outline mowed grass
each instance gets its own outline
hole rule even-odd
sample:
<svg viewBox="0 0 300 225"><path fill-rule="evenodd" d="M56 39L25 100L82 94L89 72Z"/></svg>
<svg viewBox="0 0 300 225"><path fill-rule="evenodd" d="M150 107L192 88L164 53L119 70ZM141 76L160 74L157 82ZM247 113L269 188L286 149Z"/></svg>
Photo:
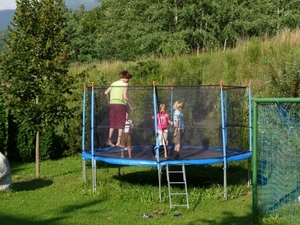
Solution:
<svg viewBox="0 0 300 225"><path fill-rule="evenodd" d="M9 191L0 193L0 225L7 225L20 224L24 225L47 224L166 224L196 224L211 225L226 224L230 225L247 224L267 224L252 218L252 197L251 190L247 185L247 162L240 162L229 164L228 173L228 202L223 199L223 170L222 165L202 166L186 166L187 174L190 208L178 207L170 209L169 203L165 169L162 170L162 201L159 200L158 187L158 173L156 167L118 166L97 162L97 190L93 194L92 187L92 173L90 161L87 161L87 183L82 182L82 157L78 155L55 161L46 161L41 163L41 179L35 179L35 164L11 164L13 180L13 188ZM153 214L154 209L163 210L164 216L157 216ZM151 214L153 218L142 218L143 213ZM181 215L174 218L174 211L179 211ZM270 224L276 224L273 220ZM179 186L177 191L181 191Z"/></svg>

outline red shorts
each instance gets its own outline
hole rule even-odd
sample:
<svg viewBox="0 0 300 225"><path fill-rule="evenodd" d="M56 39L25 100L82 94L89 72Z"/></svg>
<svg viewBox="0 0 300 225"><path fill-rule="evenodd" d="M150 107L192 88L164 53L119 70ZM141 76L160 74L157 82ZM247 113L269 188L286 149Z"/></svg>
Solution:
<svg viewBox="0 0 300 225"><path fill-rule="evenodd" d="M125 125L126 117L126 106L122 104L110 104L110 117L109 119L110 123L110 127L113 128L123 129Z"/></svg>

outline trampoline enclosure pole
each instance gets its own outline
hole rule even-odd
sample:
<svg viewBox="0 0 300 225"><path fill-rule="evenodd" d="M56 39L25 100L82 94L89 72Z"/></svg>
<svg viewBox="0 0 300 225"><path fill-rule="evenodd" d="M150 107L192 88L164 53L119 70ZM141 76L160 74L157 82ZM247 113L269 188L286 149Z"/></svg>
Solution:
<svg viewBox="0 0 300 225"><path fill-rule="evenodd" d="M91 100L91 145L92 163L92 174L93 182L92 180L93 186L93 192L97 191L96 190L96 161L94 155L95 157L94 150L94 82L92 82Z"/></svg>
<svg viewBox="0 0 300 225"><path fill-rule="evenodd" d="M173 91L174 87L171 88L170 101L170 120L173 121L173 103L174 105L173 101L174 103ZM174 127L170 126L170 131L172 135L173 132L173 128ZM173 135L172 136L173 138Z"/></svg>
<svg viewBox="0 0 300 225"><path fill-rule="evenodd" d="M226 147L227 145L226 140L225 119L225 112L224 101L223 84L224 83L220 82L221 89L220 90L220 97L221 103L220 101L221 107L221 113L222 131L222 139L223 157L223 170L224 188L224 197L226 201L227 199L227 164L226 151Z"/></svg>
<svg viewBox="0 0 300 225"><path fill-rule="evenodd" d="M82 115L82 151L86 150L85 149L85 121L86 105L86 84L84 84L83 96L83 100ZM83 182L86 182L86 162L85 158L82 157L82 165L83 169L82 174Z"/></svg>
<svg viewBox="0 0 300 225"><path fill-rule="evenodd" d="M170 110L169 108L170 112L169 114L170 116L170 120L173 121L173 110L174 112L173 107L174 102L173 95L173 91L174 87L172 85L170 95ZM169 128L168 128L170 132L171 135L170 136L171 142L173 142L173 126L169 126ZM169 151L168 155L170 153Z"/></svg>
<svg viewBox="0 0 300 225"><path fill-rule="evenodd" d="M153 114L154 121L155 137L156 142L155 150L156 158L158 163L159 161L159 155L158 153L160 152L156 151L157 150L159 149L157 148L156 150L156 147L160 147L159 146L159 139L158 132L157 115L157 103L156 86L155 81L153 81L153 108L154 116Z"/></svg>
<svg viewBox="0 0 300 225"><path fill-rule="evenodd" d="M156 157L157 165L158 174L159 190L159 198L161 201L161 173L160 175L161 170L160 166L159 149L159 138L158 134L157 119L156 114L157 116L157 101L156 88L156 84L154 80L153 83L153 102L154 116L153 114L154 121L154 125L156 141L156 144L154 148Z"/></svg>

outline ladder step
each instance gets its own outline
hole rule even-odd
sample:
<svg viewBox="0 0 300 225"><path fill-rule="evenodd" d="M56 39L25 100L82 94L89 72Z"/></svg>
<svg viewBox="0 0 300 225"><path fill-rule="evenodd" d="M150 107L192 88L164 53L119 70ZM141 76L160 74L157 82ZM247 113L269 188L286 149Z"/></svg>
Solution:
<svg viewBox="0 0 300 225"><path fill-rule="evenodd" d="M185 184L185 182L168 182L171 184Z"/></svg>
<svg viewBox="0 0 300 225"><path fill-rule="evenodd" d="M173 204L171 205L174 206L188 206L188 204L175 204L177 205Z"/></svg>
<svg viewBox="0 0 300 225"><path fill-rule="evenodd" d="M183 171L178 171L172 170L170 171L169 169L169 173L183 173Z"/></svg>
<svg viewBox="0 0 300 225"><path fill-rule="evenodd" d="M186 195L186 193L169 193L172 195Z"/></svg>

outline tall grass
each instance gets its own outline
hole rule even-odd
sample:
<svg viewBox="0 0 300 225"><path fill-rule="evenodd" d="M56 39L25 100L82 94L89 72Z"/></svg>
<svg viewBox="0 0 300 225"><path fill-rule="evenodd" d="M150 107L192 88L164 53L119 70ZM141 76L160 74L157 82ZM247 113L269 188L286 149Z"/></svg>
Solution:
<svg viewBox="0 0 300 225"><path fill-rule="evenodd" d="M90 72L85 82L89 83L93 81L100 85L99 81L99 73L103 74L108 84L118 79L118 70L127 69L133 72L133 79L130 80L131 85L151 85L152 81L156 81L157 85L170 85L217 84L222 80L224 84L231 85L243 85L252 84L253 92L254 97L270 97L269 89L270 85L269 80L273 68L269 67L266 59L280 65L280 57L284 52L295 56L299 64L300 30L291 31L285 30L272 38L268 37L256 38L240 41L235 49L228 49L224 51L219 51L207 53L203 53L200 55L183 55L167 58L153 58L141 59L136 62L123 62L119 61L107 62L95 62L91 64L75 64L71 67L70 72L75 73L81 71L91 66L95 66L96 69ZM283 70L280 66L277 70ZM154 66L155 70L149 68Z"/></svg>

